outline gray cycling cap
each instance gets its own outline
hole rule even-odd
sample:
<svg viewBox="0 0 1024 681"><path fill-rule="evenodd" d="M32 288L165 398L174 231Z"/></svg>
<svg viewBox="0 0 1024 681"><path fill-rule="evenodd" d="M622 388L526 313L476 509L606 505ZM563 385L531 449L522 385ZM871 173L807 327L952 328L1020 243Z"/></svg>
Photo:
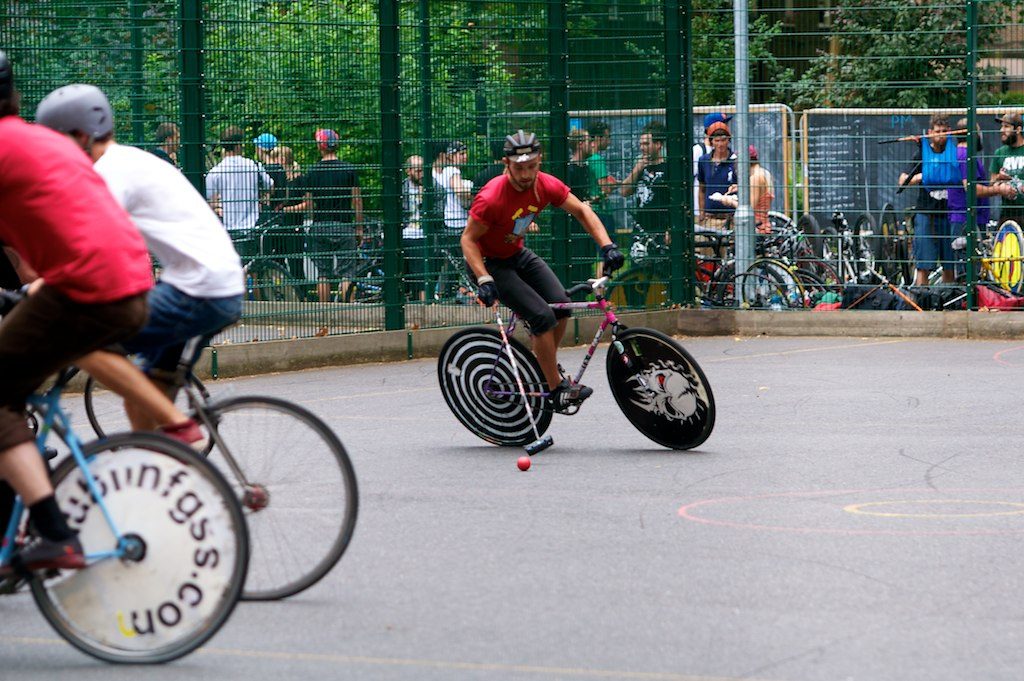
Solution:
<svg viewBox="0 0 1024 681"><path fill-rule="evenodd" d="M113 115L108 99L100 89L94 86L85 84L72 84L57 89L47 95L39 104L36 111L36 122L63 133L82 132L95 139L104 137L113 131Z"/></svg>

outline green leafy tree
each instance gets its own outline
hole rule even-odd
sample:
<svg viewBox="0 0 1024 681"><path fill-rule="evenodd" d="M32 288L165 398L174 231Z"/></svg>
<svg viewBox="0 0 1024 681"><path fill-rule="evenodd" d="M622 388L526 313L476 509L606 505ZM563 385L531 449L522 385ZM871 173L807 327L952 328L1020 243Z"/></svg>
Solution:
<svg viewBox="0 0 1024 681"><path fill-rule="evenodd" d="M829 13L831 24L831 45L813 57L810 66L794 84L783 83L778 89L780 96L798 108L819 107L892 107L909 108L940 107L963 102L966 83L966 14L964 3L909 2L905 0L840 0ZM980 3L983 29L979 33L979 46L983 50L999 38L996 27L1011 21L1021 8L1019 0ZM998 97L992 87L984 85L1001 72L1000 68L989 66L979 70L981 85L978 99L981 104Z"/></svg>

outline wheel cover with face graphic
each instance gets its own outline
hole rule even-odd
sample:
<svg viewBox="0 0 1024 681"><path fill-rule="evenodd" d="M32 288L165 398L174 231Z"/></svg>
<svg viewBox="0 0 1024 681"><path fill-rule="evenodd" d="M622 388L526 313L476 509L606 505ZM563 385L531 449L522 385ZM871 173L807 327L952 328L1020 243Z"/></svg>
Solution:
<svg viewBox="0 0 1024 681"><path fill-rule="evenodd" d="M675 449L690 449L704 442L713 430L715 415L714 397L707 379L694 359L674 340L662 333L649 329L630 329L617 336L625 353L620 353L614 344L608 349L607 370L610 387L618 405L630 422L647 437L661 445Z"/></svg>
<svg viewBox="0 0 1024 681"><path fill-rule="evenodd" d="M446 403L460 422L477 436L491 443L506 446L522 446L536 439L525 404L518 391L512 367L501 345L500 334L495 328L473 327L454 334L444 345L438 358L438 379ZM540 368L531 352L515 338L509 338L526 392L538 392L547 388ZM543 397L530 397L530 403L540 436L545 433L552 419L552 412L544 408Z"/></svg>

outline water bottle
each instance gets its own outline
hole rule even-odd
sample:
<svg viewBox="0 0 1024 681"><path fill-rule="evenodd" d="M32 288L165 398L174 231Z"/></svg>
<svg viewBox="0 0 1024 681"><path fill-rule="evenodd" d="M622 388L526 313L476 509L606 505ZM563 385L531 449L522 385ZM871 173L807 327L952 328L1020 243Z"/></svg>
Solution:
<svg viewBox="0 0 1024 681"><path fill-rule="evenodd" d="M782 310L782 299L777 293L772 295L769 302L769 306L772 311Z"/></svg>

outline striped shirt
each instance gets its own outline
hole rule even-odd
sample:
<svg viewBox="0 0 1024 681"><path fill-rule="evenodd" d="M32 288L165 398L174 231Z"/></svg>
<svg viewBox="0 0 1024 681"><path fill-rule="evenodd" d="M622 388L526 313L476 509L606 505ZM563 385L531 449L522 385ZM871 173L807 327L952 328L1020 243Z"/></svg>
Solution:
<svg viewBox="0 0 1024 681"><path fill-rule="evenodd" d="M259 202L260 192L273 188L273 181L261 165L250 159L234 155L226 157L209 171L206 180L206 195L208 200L219 196L222 209L222 220L228 231L249 231L257 224L260 210Z"/></svg>

